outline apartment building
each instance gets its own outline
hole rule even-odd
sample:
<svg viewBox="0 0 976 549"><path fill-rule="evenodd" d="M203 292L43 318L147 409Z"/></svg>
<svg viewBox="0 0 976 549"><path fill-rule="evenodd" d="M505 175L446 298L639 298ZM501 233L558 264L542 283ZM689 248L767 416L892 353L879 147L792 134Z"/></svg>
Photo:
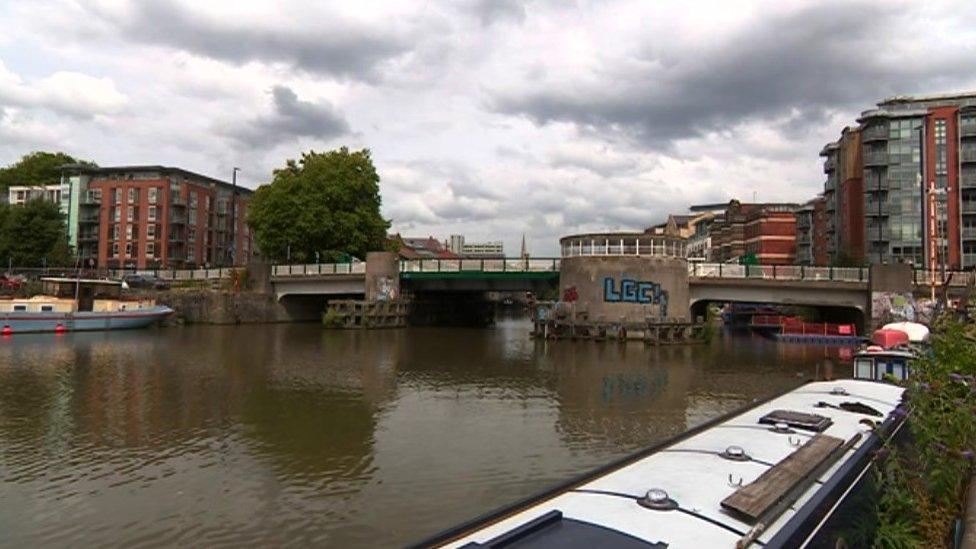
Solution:
<svg viewBox="0 0 976 549"><path fill-rule="evenodd" d="M928 264L931 250L935 252L938 263L954 269L976 267L976 91L967 93L897 96L880 101L876 108L864 111L858 119L858 129L847 132L850 136L848 151L860 150L862 191L850 190L849 202L861 201L860 212L854 206L847 213L852 222L839 232L853 243L863 242L865 258L872 262L906 262L921 266ZM831 213L831 182L831 170L836 171L843 147L838 143L824 147L824 170L829 175L823 192ZM934 216L937 220L934 235L929 222L929 188L934 188ZM836 254L844 247L835 244L831 250ZM833 220L837 219L838 208L835 202Z"/></svg>
<svg viewBox="0 0 976 549"><path fill-rule="evenodd" d="M829 220L826 208L826 199L821 195L798 208L795 213L796 222L796 264L800 265L821 266L830 264L830 257L828 252L829 244L829 236L827 230Z"/></svg>
<svg viewBox="0 0 976 549"><path fill-rule="evenodd" d="M253 234L245 222L251 190L178 168L162 166L126 166L94 168L82 165L69 165L62 168L61 198L63 211L68 215L69 242L76 250L80 259L90 265L112 268L188 268L245 264L253 251Z"/></svg>
<svg viewBox="0 0 976 549"><path fill-rule="evenodd" d="M840 139L825 146L820 154L824 159L824 171L827 177L825 182L823 195L826 215L826 231L827 261L820 264L833 263L845 260L859 263L864 261L865 251L864 227L863 160L860 129L846 127L842 130Z"/></svg>
<svg viewBox="0 0 976 549"><path fill-rule="evenodd" d="M472 242L467 242L464 235L453 234L444 244L444 247L461 257L465 258L482 259L493 259L504 258L504 246L502 241Z"/></svg>
<svg viewBox="0 0 976 549"><path fill-rule="evenodd" d="M8 203L14 205L20 205L30 200L39 198L60 204L61 202L61 184L54 185L34 186L10 186L8 189Z"/></svg>
<svg viewBox="0 0 976 549"><path fill-rule="evenodd" d="M712 242L710 231L711 226L720 214L710 210L702 211L696 211L693 205L691 214L678 215L670 214L666 222L650 227L644 231L649 234L679 236L685 239L686 245L686 256L689 260L704 261L709 257Z"/></svg>
<svg viewBox="0 0 976 549"><path fill-rule="evenodd" d="M793 264L796 256L796 211L800 205L787 203L742 203L733 199L728 205L722 218L711 225L712 254L709 260L719 262L732 262L747 254L754 256L759 264Z"/></svg>

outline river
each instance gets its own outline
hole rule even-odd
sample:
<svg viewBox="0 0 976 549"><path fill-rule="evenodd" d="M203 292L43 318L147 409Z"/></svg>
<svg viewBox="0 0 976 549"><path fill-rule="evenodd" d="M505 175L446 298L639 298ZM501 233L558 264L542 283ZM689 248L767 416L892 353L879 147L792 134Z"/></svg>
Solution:
<svg viewBox="0 0 976 549"><path fill-rule="evenodd" d="M0 543L4 546L321 545L339 547L401 546L660 440L710 418L820 376L835 351L823 347L781 344L747 334L721 336L704 346L645 348L642 343L542 342L529 339L527 321L511 317L488 329L417 328L383 331L328 331L315 324L179 327L138 331L53 335L18 335L0 340ZM836 375L849 376L849 366L840 362Z"/></svg>

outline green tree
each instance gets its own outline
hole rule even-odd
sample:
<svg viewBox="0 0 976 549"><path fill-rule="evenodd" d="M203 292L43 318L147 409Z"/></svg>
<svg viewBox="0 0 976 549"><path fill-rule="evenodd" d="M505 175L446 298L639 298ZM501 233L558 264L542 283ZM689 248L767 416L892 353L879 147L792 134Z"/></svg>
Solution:
<svg viewBox="0 0 976 549"><path fill-rule="evenodd" d="M367 251L384 250L386 232L391 224L380 215L379 178L368 150L350 151L343 147L326 153L307 152L297 161L289 159L284 168L275 170L272 182L257 189L249 205L247 221L254 231L256 243L264 255L274 261L284 261L289 254L292 262L311 262L318 256L321 261L335 261L345 253L364 258Z"/></svg>
<svg viewBox="0 0 976 549"><path fill-rule="evenodd" d="M0 261L21 267L54 266L67 266L73 263L72 252L67 243L67 234L64 216L61 212L58 204L42 199L29 200L23 205L4 205L0 210Z"/></svg>
<svg viewBox="0 0 976 549"><path fill-rule="evenodd" d="M81 163L95 166L90 162L80 162L68 154L61 152L50 152L38 151L24 155L19 161L4 168L0 169L0 191L6 192L9 187L19 185L36 186L56 184L60 182L60 167L66 164Z"/></svg>

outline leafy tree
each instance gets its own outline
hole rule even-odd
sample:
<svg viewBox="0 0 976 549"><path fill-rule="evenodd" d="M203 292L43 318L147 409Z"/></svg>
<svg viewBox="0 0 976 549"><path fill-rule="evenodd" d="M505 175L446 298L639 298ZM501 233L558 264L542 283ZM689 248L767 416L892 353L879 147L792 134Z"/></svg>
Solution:
<svg viewBox="0 0 976 549"><path fill-rule="evenodd" d="M64 217L57 203L42 199L33 199L22 205L4 205L0 210L0 261L21 267L50 266L66 266L72 264L73 260L71 250L67 243L67 231Z"/></svg>
<svg viewBox="0 0 976 549"><path fill-rule="evenodd" d="M368 150L350 151L343 147L326 153L307 152L297 161L289 159L284 168L275 170L272 183L257 188L248 208L248 222L254 231L256 243L264 255L275 262L285 260L289 254L292 262L307 262L316 260L316 253L320 261L335 261L345 253L362 258L369 251L383 250L385 244L386 232L391 224L380 215L379 178Z"/></svg>
<svg viewBox="0 0 976 549"><path fill-rule="evenodd" d="M24 155L19 161L4 168L0 169L0 191L6 192L9 187L19 185L36 186L56 184L60 182L60 166L80 162L64 152L50 152L38 151ZM82 161L81 163L95 166L90 162Z"/></svg>

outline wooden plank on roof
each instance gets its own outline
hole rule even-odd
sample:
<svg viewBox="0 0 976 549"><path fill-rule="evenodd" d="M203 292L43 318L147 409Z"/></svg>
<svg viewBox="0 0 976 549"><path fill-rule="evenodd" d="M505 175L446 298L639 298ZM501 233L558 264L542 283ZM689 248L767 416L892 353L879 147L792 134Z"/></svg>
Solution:
<svg viewBox="0 0 976 549"><path fill-rule="evenodd" d="M758 477L754 482L740 488L721 502L721 506L749 523L754 523L780 504L801 483L813 473L844 444L843 439L820 434L815 436L794 452Z"/></svg>

